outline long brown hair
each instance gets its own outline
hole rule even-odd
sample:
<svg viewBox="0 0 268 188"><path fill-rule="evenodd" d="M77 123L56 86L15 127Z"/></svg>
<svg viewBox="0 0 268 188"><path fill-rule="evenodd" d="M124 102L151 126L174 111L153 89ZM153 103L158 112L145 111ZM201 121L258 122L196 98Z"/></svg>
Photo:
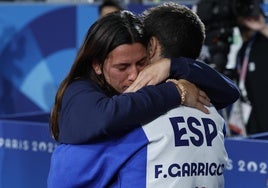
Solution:
<svg viewBox="0 0 268 188"><path fill-rule="evenodd" d="M61 109L62 101L63 94L70 83L77 79L85 79L93 81L99 85L108 96L114 95L118 93L105 81L103 74L102 76L97 76L92 67L92 62L95 61L99 63L102 66L109 53L118 46L124 44L130 44L138 42L142 44L146 47L148 43L148 38L144 32L144 28L141 21L135 15L128 11L122 11L120 12L112 13L105 16L96 21L89 29L86 35L85 39L78 52L75 60L72 66L70 71L66 77L61 83L55 97L54 105L51 112L50 119L50 130L52 135L55 140L58 140L59 134L60 133L59 126L59 118Z"/></svg>

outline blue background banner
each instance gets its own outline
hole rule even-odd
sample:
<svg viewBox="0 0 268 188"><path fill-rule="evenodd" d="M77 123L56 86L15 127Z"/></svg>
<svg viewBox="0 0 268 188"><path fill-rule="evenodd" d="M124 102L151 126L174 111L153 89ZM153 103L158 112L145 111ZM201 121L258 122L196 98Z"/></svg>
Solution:
<svg viewBox="0 0 268 188"><path fill-rule="evenodd" d="M49 132L48 123L49 114L40 112L23 114L9 116L5 118L0 119L0 187L3 188L47 188L47 177L49 169L51 155L57 144L51 137Z"/></svg>
<svg viewBox="0 0 268 188"><path fill-rule="evenodd" d="M227 166L227 170L225 172L225 188L267 188L268 186L268 133L263 133L263 134L252 136L248 138L227 138L225 142L226 147L229 157L229 161Z"/></svg>
<svg viewBox="0 0 268 188"><path fill-rule="evenodd" d="M97 7L92 5L75 5L39 4L29 4L25 5L17 4L4 4L0 6L0 38L1 42L0 47L0 114L6 114L26 112L42 111L46 112L50 111L54 98L57 89L59 84L66 74L74 60L75 56L80 44L83 39L86 32L89 27L97 18Z"/></svg>
<svg viewBox="0 0 268 188"><path fill-rule="evenodd" d="M83 4L79 5L71 4L4 4L0 4L0 114L0 188L17 188L21 187L34 188L47 188L46 182L50 163L51 154L56 144L50 135L48 123L50 111L58 85L67 73L75 57L77 51L89 27L98 17L96 5Z"/></svg>

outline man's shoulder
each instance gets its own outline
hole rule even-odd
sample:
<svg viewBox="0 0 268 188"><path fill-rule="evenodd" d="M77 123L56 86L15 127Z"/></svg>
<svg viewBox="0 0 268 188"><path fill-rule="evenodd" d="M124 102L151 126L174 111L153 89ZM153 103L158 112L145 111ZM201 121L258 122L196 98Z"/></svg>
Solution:
<svg viewBox="0 0 268 188"><path fill-rule="evenodd" d="M194 117L207 117L214 118L220 115L214 106L206 107L209 111L209 114L205 114L205 113L197 109L190 107L185 106L181 106L176 108L175 108L169 111L165 114L164 113L163 117L173 116L177 116Z"/></svg>

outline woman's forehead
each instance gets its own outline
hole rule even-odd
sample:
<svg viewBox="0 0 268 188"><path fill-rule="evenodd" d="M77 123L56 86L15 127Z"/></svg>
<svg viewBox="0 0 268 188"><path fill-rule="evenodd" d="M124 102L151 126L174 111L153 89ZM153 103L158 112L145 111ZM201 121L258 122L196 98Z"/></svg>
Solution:
<svg viewBox="0 0 268 188"><path fill-rule="evenodd" d="M115 60L117 60L120 62L132 61L136 61L145 57L146 57L146 48L140 43L136 43L132 44L126 44L120 45L110 52L107 58Z"/></svg>

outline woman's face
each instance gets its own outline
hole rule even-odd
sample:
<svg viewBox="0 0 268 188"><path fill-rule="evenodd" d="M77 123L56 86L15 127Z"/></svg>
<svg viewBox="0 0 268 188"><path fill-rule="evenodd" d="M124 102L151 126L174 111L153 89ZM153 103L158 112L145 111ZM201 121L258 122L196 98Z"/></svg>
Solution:
<svg viewBox="0 0 268 188"><path fill-rule="evenodd" d="M128 44L121 45L117 47L109 53L104 63L103 68L101 68L99 64L94 64L93 67L97 75L103 74L106 80L114 89L120 93L124 92L136 79L140 71L144 69L147 64L147 59L146 48L142 44L138 43Z"/></svg>

